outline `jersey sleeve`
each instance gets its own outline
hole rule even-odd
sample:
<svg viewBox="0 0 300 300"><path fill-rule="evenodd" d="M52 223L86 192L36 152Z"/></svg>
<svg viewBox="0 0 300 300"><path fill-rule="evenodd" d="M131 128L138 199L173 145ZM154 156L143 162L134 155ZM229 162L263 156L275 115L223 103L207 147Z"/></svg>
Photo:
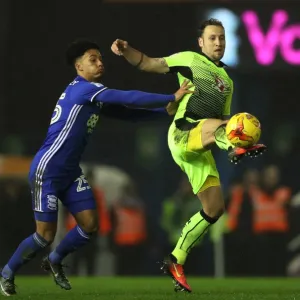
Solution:
<svg viewBox="0 0 300 300"><path fill-rule="evenodd" d="M99 102L111 104L118 104L131 106L135 107L146 108L150 108L166 106L170 102L175 101L175 94L168 95L162 94L150 93L139 91L133 91L135 90L127 91L111 89L106 89L106 90L98 94L94 98L94 100Z"/></svg>
<svg viewBox="0 0 300 300"><path fill-rule="evenodd" d="M93 102L96 96L98 95L107 89L107 87L106 87L100 83L84 82L78 86L78 87L77 91L75 91L72 93L76 92L77 95L75 96L81 103L82 104L89 102Z"/></svg>
<svg viewBox="0 0 300 300"><path fill-rule="evenodd" d="M168 114L165 108L148 109L144 109L130 108L123 105L112 104L108 104L106 103L102 106L101 110L101 114L106 116L107 117L123 120L132 122L154 120L163 117L168 116Z"/></svg>
<svg viewBox="0 0 300 300"><path fill-rule="evenodd" d="M167 64L170 69L173 67L187 66L190 67L194 58L194 53L190 51L186 51L184 52L180 52L164 58Z"/></svg>
<svg viewBox="0 0 300 300"><path fill-rule="evenodd" d="M223 111L223 116L229 116L231 113L231 105L233 93L233 83L231 80L231 91L226 100Z"/></svg>

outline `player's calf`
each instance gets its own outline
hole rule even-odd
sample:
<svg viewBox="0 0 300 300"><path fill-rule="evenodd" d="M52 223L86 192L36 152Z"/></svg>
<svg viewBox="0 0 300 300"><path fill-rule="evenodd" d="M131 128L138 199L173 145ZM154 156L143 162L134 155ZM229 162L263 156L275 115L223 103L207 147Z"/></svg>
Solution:
<svg viewBox="0 0 300 300"><path fill-rule="evenodd" d="M228 150L233 147L232 146L228 139L226 135L226 124L222 124L215 130L214 135L214 141L217 146L222 150Z"/></svg>

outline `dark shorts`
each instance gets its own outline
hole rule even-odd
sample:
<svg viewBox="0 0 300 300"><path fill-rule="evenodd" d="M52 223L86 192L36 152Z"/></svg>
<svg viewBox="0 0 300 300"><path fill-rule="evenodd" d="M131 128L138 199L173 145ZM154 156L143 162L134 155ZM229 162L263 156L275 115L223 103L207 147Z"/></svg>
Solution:
<svg viewBox="0 0 300 300"><path fill-rule="evenodd" d="M76 179L69 182L60 183L51 179L47 179L40 181L36 179L30 181L32 198L32 206L35 213L35 219L39 221L52 222L57 220L58 210L58 199L67 208L70 213L74 214L86 210L95 209L96 205L93 193L84 175L82 175Z"/></svg>

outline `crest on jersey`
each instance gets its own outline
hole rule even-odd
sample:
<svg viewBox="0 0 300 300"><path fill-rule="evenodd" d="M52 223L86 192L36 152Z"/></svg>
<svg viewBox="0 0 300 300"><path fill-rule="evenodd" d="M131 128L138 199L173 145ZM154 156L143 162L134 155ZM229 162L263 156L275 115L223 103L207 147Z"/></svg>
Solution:
<svg viewBox="0 0 300 300"><path fill-rule="evenodd" d="M48 206L47 204L48 209L56 211L58 208L58 198L56 196L52 195L48 195L47 198Z"/></svg>
<svg viewBox="0 0 300 300"><path fill-rule="evenodd" d="M212 74L214 78L214 82L212 86L217 90L222 93L224 93L224 92L229 90L229 86L227 82L222 79L222 78L217 75L212 73Z"/></svg>
<svg viewBox="0 0 300 300"><path fill-rule="evenodd" d="M87 122L87 130L89 134L91 134L96 126L99 118L99 116L95 114L92 114Z"/></svg>

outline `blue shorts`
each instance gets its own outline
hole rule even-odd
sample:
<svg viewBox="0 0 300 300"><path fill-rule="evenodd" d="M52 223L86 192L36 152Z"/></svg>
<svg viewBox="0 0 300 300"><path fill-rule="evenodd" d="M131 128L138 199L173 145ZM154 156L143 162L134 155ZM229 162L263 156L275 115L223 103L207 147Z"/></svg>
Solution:
<svg viewBox="0 0 300 300"><path fill-rule="evenodd" d="M58 211L58 201L59 199L72 215L85 210L96 209L96 204L93 193L84 175L82 175L73 181L61 183L61 181L51 179L46 179L42 181L34 180L30 182L32 198L32 206L35 213L35 219L39 221L50 222L57 221Z"/></svg>

